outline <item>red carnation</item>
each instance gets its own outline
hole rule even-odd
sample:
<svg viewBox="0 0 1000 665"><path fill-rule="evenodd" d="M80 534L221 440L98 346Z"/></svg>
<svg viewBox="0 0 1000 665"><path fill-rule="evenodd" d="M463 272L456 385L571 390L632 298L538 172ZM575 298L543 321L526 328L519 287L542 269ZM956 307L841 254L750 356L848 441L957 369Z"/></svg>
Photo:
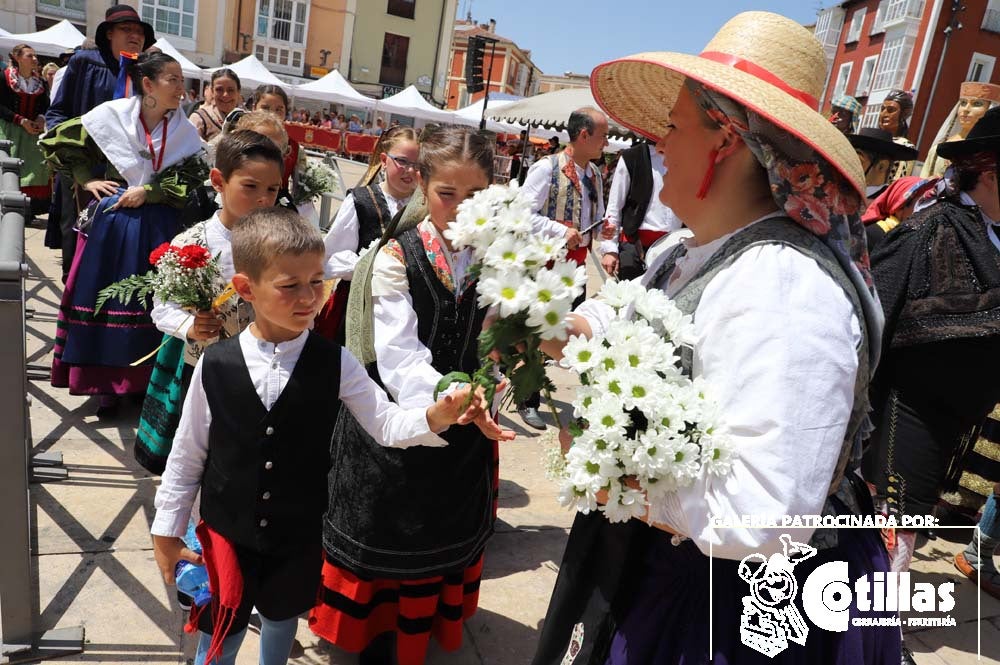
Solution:
<svg viewBox="0 0 1000 665"><path fill-rule="evenodd" d="M152 251L149 257L149 261L152 265L156 266L166 253L172 251L172 247L169 242L164 242Z"/></svg>
<svg viewBox="0 0 1000 665"><path fill-rule="evenodd" d="M207 249L198 245L188 245L181 248L178 253L179 257L179 263L182 267L192 269L202 268L206 266L211 256Z"/></svg>

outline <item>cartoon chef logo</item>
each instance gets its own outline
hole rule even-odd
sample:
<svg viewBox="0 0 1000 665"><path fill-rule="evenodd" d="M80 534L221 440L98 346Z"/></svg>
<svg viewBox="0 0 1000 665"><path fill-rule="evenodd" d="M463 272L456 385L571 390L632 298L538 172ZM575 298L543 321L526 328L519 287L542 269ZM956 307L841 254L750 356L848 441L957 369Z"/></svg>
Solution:
<svg viewBox="0 0 1000 665"><path fill-rule="evenodd" d="M740 627L741 641L747 646L769 657L773 657L787 649L789 641L804 645L808 634L808 626L794 603L799 589L792 571L798 563L815 555L816 549L805 544L794 542L786 533L780 536L784 552L772 554L769 558L756 552L743 558L738 569L740 577L750 585L751 594L742 598L743 608Z"/></svg>

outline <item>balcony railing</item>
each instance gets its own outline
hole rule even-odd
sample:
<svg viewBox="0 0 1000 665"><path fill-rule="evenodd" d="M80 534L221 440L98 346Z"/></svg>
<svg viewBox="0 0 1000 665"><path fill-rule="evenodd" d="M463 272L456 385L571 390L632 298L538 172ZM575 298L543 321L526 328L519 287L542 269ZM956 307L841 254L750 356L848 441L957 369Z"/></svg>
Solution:
<svg viewBox="0 0 1000 665"><path fill-rule="evenodd" d="M923 14L924 4L924 0L893 0L887 8L882 24L883 27L889 27L898 23L915 19L919 20Z"/></svg>
<svg viewBox="0 0 1000 665"><path fill-rule="evenodd" d="M984 30L992 32L1000 33L1000 9L994 9L987 9L981 28Z"/></svg>

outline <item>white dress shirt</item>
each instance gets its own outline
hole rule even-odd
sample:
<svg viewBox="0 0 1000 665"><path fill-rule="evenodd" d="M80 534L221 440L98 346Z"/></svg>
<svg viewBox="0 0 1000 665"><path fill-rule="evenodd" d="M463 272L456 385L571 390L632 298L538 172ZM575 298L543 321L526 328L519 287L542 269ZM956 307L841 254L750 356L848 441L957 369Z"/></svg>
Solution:
<svg viewBox="0 0 1000 665"><path fill-rule="evenodd" d="M205 223L205 242L212 257L219 257L220 275L224 283L228 283L235 273L232 256L231 231L223 225L217 213ZM165 334L174 336L187 342L187 334L195 319L177 303L161 301L154 296L151 317L156 328ZM176 238L171 244L179 244ZM183 232L179 238L185 236Z"/></svg>
<svg viewBox="0 0 1000 665"><path fill-rule="evenodd" d="M711 517L738 521L745 516L779 519L785 515L818 515L822 512L852 410L861 327L848 296L816 262L789 246L774 244L749 248L708 284L693 317L698 340L693 353L693 376L705 378L716 397L738 455L731 473L724 478L706 477L651 506L650 519L693 539L702 552L718 557L737 560L755 551L766 555L782 551L779 529L712 529ZM670 296L676 293L729 237L698 247L693 238L684 240L688 250L668 284L655 284ZM602 335L610 319L611 308L591 299L576 310L588 321L595 335ZM812 529L796 529L793 538L805 543ZM642 277L647 286L665 255Z"/></svg>
<svg viewBox="0 0 1000 665"><path fill-rule="evenodd" d="M670 208L662 203L659 197L666 169L662 158L656 152L655 146L648 145L652 170L652 195L644 217L639 229L665 232L670 233L682 228L683 224ZM619 159L611 183L605 216L609 224L614 225L619 233L621 229L621 211L626 201L631 182L631 175L624 159ZM617 237L611 240L602 240L600 244L600 255L619 252L619 241Z"/></svg>
<svg viewBox="0 0 1000 665"><path fill-rule="evenodd" d="M532 164L528 171L521 191L527 195L534 203L532 210L537 215L531 220L534 232L541 235L559 237L567 234L567 227L557 222L566 220L552 220L544 216L547 207L554 160L545 157ZM580 216L581 230L587 228L604 217L603 187L597 186L597 207L592 216L590 199L585 188L582 194ZM596 174L593 163L588 163L585 169L574 163L581 185L584 178L593 178ZM590 233L583 235L582 244L586 245L589 241Z"/></svg>
<svg viewBox="0 0 1000 665"><path fill-rule="evenodd" d="M165 536L184 536L195 498L199 491L208 452L208 440L212 417L202 381L203 358L196 364L161 484L155 496L156 515L151 528L151 534ZM341 349L341 369L339 399L373 438L388 447L404 448L417 445L442 446L448 444L430 430L426 417L426 404L419 408L405 409L393 404L368 375L359 362L345 349ZM249 328L240 333L239 342L251 380L264 406L270 410L286 385L296 365L308 336L308 330L289 342L275 344L257 339Z"/></svg>
<svg viewBox="0 0 1000 665"><path fill-rule="evenodd" d="M432 366L432 353L418 338L418 318L413 306L405 264L383 249L374 260L372 282L372 296L374 320L374 344L379 375L386 389L399 405L406 408L425 407L434 402L433 392L443 375ZM432 234L441 241L442 254L450 267L455 289L463 289L473 258L471 247L450 253L438 231L429 220L420 223L419 229Z"/></svg>
<svg viewBox="0 0 1000 665"><path fill-rule="evenodd" d="M358 251L360 225L355 203L353 192L345 197L325 238L326 270L325 278L330 279L340 279L351 280L356 265L360 258ZM409 202L410 197L399 199L392 197L385 189L383 185L379 184L387 204L389 216L385 221L386 225Z"/></svg>

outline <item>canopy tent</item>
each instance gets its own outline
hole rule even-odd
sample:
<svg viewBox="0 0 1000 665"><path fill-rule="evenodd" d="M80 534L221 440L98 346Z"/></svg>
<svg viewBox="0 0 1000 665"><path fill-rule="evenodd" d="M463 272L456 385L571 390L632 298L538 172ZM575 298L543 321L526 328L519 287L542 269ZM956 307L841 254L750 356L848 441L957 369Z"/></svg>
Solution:
<svg viewBox="0 0 1000 665"><path fill-rule="evenodd" d="M539 126L555 130L565 130L569 116L573 110L583 107L599 108L589 88L568 88L523 99L496 110L487 109L487 116L502 121ZM629 135L630 131L609 119L609 134L622 137Z"/></svg>
<svg viewBox="0 0 1000 665"><path fill-rule="evenodd" d="M7 33L0 36L0 50L8 50L14 46L23 43L28 44L39 54L51 56L56 56L68 49L72 49L82 44L86 37L79 30L65 19L44 30L30 33L16 34Z"/></svg>
<svg viewBox="0 0 1000 665"><path fill-rule="evenodd" d="M424 99L415 86L411 85L395 95L377 102L376 110L381 113L391 113L441 123L451 124L455 122L453 112L440 109L432 105Z"/></svg>
<svg viewBox="0 0 1000 665"><path fill-rule="evenodd" d="M172 57L179 62L182 71L185 77L192 78L202 78L203 69L196 65L182 54L165 38L161 37L155 42L153 46L160 49L164 53Z"/></svg>
<svg viewBox="0 0 1000 665"><path fill-rule="evenodd" d="M478 101L463 108L453 111L453 122L464 125L479 126L481 119L485 97ZM518 133L523 127L494 120L487 115L486 128L494 132L511 133ZM487 109L496 111L514 102L507 100L490 100Z"/></svg>
<svg viewBox="0 0 1000 665"><path fill-rule="evenodd" d="M238 75L243 88L253 88L263 84L275 85L285 88L289 85L280 80L265 67L255 56L251 54L235 63L226 66L202 70L203 75L208 75L219 69L230 69Z"/></svg>
<svg viewBox="0 0 1000 665"><path fill-rule="evenodd" d="M6 36L12 34L2 28L0 28L0 36Z"/></svg>
<svg viewBox="0 0 1000 665"><path fill-rule="evenodd" d="M332 70L321 78L295 87L292 92L294 97L325 101L343 104L355 107L374 108L377 101L356 91L337 70Z"/></svg>

